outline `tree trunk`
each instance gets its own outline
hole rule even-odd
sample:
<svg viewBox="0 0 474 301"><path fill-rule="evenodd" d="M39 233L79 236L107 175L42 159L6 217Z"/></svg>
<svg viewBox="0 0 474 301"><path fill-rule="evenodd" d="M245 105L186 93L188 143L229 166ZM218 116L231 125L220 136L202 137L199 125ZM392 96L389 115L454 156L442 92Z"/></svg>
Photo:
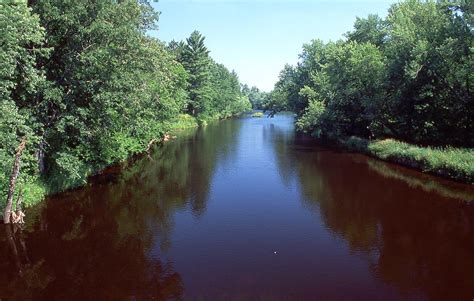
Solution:
<svg viewBox="0 0 474 301"><path fill-rule="evenodd" d="M158 140L157 139L153 139L149 141L146 151L149 154L151 150L151 149L156 142L158 142Z"/></svg>
<svg viewBox="0 0 474 301"><path fill-rule="evenodd" d="M20 188L20 191L18 195L16 206L16 212L12 212L11 215L11 223L18 224L24 224L24 219L25 215L22 210L21 207L23 199L23 192Z"/></svg>
<svg viewBox="0 0 474 301"><path fill-rule="evenodd" d="M45 143L43 139L42 139L39 144L38 148L36 151L36 156L38 161L38 165L39 173L42 175L45 171L45 165L44 158L45 156L44 151Z"/></svg>
<svg viewBox="0 0 474 301"><path fill-rule="evenodd" d="M23 137L21 142L17 150L10 180L8 193L6 205L4 213L4 222L5 224L9 224L11 220L12 206L16 182L19 175L20 167L20 161L22 153L25 148L26 144L26 137Z"/></svg>
<svg viewBox="0 0 474 301"><path fill-rule="evenodd" d="M23 192L21 188L17 199L16 206L16 211L21 211L21 208L23 200Z"/></svg>

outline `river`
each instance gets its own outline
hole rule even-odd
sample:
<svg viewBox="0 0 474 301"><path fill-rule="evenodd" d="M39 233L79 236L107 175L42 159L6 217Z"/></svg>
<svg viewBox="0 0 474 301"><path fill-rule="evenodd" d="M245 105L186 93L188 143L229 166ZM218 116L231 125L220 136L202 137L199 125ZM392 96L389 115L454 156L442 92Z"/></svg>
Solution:
<svg viewBox="0 0 474 301"><path fill-rule="evenodd" d="M109 168L103 175L93 178L87 186L50 197L41 205L28 210L25 229L0 227L0 300L163 300L174 299L197 300L472 300L474 295L474 190L472 186L454 183L361 155L319 147L311 138L295 134L292 115L281 114L273 118L245 118L223 121L204 128L179 132L178 138L155 148L151 155L135 159L126 165Z"/></svg>

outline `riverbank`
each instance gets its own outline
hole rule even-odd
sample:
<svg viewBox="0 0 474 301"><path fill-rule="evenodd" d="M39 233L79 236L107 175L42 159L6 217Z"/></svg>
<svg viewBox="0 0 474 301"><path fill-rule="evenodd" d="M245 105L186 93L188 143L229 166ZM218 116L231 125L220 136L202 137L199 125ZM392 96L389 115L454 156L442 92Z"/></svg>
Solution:
<svg viewBox="0 0 474 301"><path fill-rule="evenodd" d="M451 147L443 148L421 147L392 139L376 140L369 140L356 137L350 137L345 139L338 139L338 144L349 150L356 151L375 157L382 160L395 163L427 173L469 184L474 184L474 150L465 148L455 148Z"/></svg>
<svg viewBox="0 0 474 301"><path fill-rule="evenodd" d="M135 158L147 153L153 145L163 143L174 138L181 132L188 129L203 127L214 122L235 117L245 113L245 112L239 114L230 116L224 116L222 119L215 116L209 116L205 118L197 118L188 114L179 114L173 121L163 122L163 128L166 129L165 135L156 139L149 141L132 141L140 147L133 148L129 151L124 152L121 160L88 170L85 175L81 176L84 180L80 182L65 182L61 185L56 184L54 180L62 175L56 175L45 181L37 177L28 179L22 184L23 200L23 207L31 207L40 203L48 196L67 191L73 189L83 187L91 177L101 175L109 169L131 161ZM3 213L5 206L3 197L0 203L0 221L3 220ZM13 205L15 209L16 198Z"/></svg>
<svg viewBox="0 0 474 301"><path fill-rule="evenodd" d="M57 183L53 183L57 177L61 177L61 175L56 175L48 180L41 179L37 177L29 177L22 183L23 207L27 208L38 204L47 196L83 186L86 184L88 179L92 176L98 175L102 173L108 168L112 166L121 164L128 161L135 156L145 153L151 145L149 144L154 144L166 142L169 135L167 133L165 136L150 141L134 141L141 147L125 152L121 160L89 170L85 175L81 176L85 180L81 182L65 182L61 185L57 185ZM174 135L180 131L201 126L205 126L205 123L190 115L186 114L180 114L177 118L170 122L166 122L162 125L167 129L167 132ZM3 220L3 213L5 206L5 201L3 197L0 203L0 220ZM14 208L15 206L16 200L14 200Z"/></svg>

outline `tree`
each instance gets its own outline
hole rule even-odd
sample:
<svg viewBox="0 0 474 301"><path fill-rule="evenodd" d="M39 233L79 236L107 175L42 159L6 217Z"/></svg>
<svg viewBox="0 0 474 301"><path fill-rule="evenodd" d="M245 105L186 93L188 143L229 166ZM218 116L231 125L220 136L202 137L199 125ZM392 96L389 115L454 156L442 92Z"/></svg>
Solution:
<svg viewBox="0 0 474 301"><path fill-rule="evenodd" d="M326 43L316 40L304 45L298 66L285 66L272 94L272 107L293 109L301 119L297 123L299 129L334 136L355 135L369 137L392 137L409 142L438 146L448 145L470 147L474 146L474 99L471 86L474 79L473 64L474 37L472 23L473 6L464 1L429 1L407 0L391 6L387 17L383 19L375 15L356 19L354 30L346 34L347 40Z"/></svg>
<svg viewBox="0 0 474 301"><path fill-rule="evenodd" d="M361 18L357 17L354 26L354 30L347 33L346 35L349 41L355 41L359 43L370 43L380 48L384 44L386 37L386 26L385 21L377 15L371 14L366 18Z"/></svg>
<svg viewBox="0 0 474 301"><path fill-rule="evenodd" d="M140 152L150 140L160 138L166 130L164 122L177 116L185 105L187 96L185 89L187 75L181 65L174 61L161 42L146 36L146 31L154 27L159 15L145 2L128 1L114 2L103 0L95 3L81 2L67 3L55 0L32 2L34 10L40 15L48 37L48 46L52 47L51 59L42 61L48 78L52 84L43 95L43 112L40 116L45 128L45 137L49 146L46 156L46 171L53 187L60 187L83 184L87 175L98 170L111 163L126 159L132 153Z"/></svg>
<svg viewBox="0 0 474 301"><path fill-rule="evenodd" d="M34 115L40 102L38 95L44 83L43 69L37 68L38 60L47 56L47 50L42 45L45 33L40 24L38 16L32 13L31 9L27 7L25 3L16 4L0 4L0 64L0 190L0 194L6 199L8 184L14 162L15 152L23 137L27 137L29 144L22 157L22 171L18 170L19 176L18 181L20 186L24 186L29 182L35 182L38 177L38 169L36 164L35 153L37 146L37 135L41 131L41 127ZM24 187L26 199L33 196L32 185Z"/></svg>
<svg viewBox="0 0 474 301"><path fill-rule="evenodd" d="M186 39L186 44L180 55L182 58L182 63L184 67L189 74L189 93L190 101L188 107L188 113L195 115L206 112L210 107L211 96L210 95L210 66L211 64L209 56L209 52L204 43L205 37L201 35L197 30L191 33L190 37Z"/></svg>
<svg viewBox="0 0 474 301"><path fill-rule="evenodd" d="M469 91L469 78L467 69L472 58L470 46L472 43L472 34L461 34L471 31L466 23L460 21L458 16L451 11L445 9L443 3L412 1L406 1L391 7L387 18L388 34L388 42L385 52L388 59L390 74L389 91L392 96L390 100L392 121L392 126L398 129L398 133L406 133L399 138L410 141L434 144L473 145L471 123L473 97ZM452 135L452 130L456 129L457 135Z"/></svg>
<svg viewBox="0 0 474 301"><path fill-rule="evenodd" d="M264 106L266 94L265 92L259 90L258 87L254 86L253 85L250 89L247 84L243 85L242 84L241 91L242 95L248 97L253 109L264 109Z"/></svg>
<svg viewBox="0 0 474 301"><path fill-rule="evenodd" d="M201 122L219 118L224 119L238 114L249 109L250 105L248 98L242 97L239 80L237 74L233 71L229 71L224 65L216 63L209 55L209 51L205 45L205 37L195 30L186 41L186 43L173 41L168 44L168 48L174 53L177 60L181 62L189 75L188 80L188 87L189 99L187 113L198 117Z"/></svg>

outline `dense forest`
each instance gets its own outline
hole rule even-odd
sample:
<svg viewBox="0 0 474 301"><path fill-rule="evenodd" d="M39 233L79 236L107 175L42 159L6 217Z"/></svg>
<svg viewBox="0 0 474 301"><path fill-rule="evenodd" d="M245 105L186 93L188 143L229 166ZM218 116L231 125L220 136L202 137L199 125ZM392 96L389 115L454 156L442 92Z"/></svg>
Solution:
<svg viewBox="0 0 474 301"><path fill-rule="evenodd" d="M248 96L242 92L237 74L212 59L202 34L195 31L184 41L165 43L146 34L149 30L156 29L159 15L147 1L93 1L31 0L26 3L15 1L0 4L0 194L3 204L8 194L10 199L21 197L29 204L41 199L45 194L84 184L87 177L116 162L122 161L134 154L145 150L150 141L160 141L172 129L205 124L209 121L231 117L251 108ZM16 152L21 153L21 141L27 142L21 157L21 167L14 191L8 187Z"/></svg>
<svg viewBox="0 0 474 301"><path fill-rule="evenodd" d="M431 1L407 0L391 6L385 19L373 14L355 21L354 29L346 34L344 39L326 43L320 40L314 40L304 45L297 66L287 65L281 72L279 79L266 104L268 111L290 110L298 114L297 127L318 137L333 138L355 136L368 139L381 138L391 138L424 146L435 146L474 147L474 97L472 87L474 83L474 1L455 0L451 1Z"/></svg>

